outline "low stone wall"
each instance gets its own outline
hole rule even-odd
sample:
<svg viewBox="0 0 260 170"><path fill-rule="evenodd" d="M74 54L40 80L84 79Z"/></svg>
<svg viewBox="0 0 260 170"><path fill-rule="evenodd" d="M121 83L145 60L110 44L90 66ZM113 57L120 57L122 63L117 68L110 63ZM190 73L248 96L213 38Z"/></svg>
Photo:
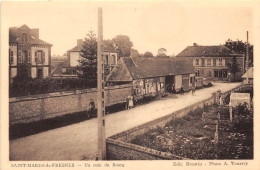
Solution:
<svg viewBox="0 0 260 170"><path fill-rule="evenodd" d="M188 159L179 156L168 153L158 151L129 143L133 139L137 136L143 134L149 130L155 128L165 126L169 122L175 117L177 119L185 116L191 111L193 111L198 108L203 108L204 104L206 103L211 105L217 102L218 95L214 92L211 97L196 103L188 107L179 110L171 114L152 121L136 127L120 133L114 135L108 138L106 142L107 144L107 159L112 160L144 160L151 159L149 160L166 159L164 160L170 159L174 160L175 159ZM239 90L243 86L239 85L239 86L227 91L223 92L222 95L226 95L234 91Z"/></svg>
<svg viewBox="0 0 260 170"><path fill-rule="evenodd" d="M89 109L89 105L91 98L97 105L97 88L87 89L82 90L53 93L21 97L17 98L9 98L9 116L10 124L22 123L26 123L54 117L72 113L77 112L85 111ZM105 98L106 106L110 106L119 103L123 103L127 97L132 93L132 85L129 84L127 85L110 86L105 88Z"/></svg>

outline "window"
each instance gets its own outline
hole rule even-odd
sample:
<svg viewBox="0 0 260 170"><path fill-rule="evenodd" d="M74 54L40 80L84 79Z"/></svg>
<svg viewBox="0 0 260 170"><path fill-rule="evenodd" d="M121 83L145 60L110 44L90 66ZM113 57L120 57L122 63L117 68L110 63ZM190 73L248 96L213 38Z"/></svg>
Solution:
<svg viewBox="0 0 260 170"><path fill-rule="evenodd" d="M35 62L39 64L43 64L45 61L45 52L41 51L37 51L36 53L35 51Z"/></svg>
<svg viewBox="0 0 260 170"><path fill-rule="evenodd" d="M21 63L23 62L21 51L19 51L18 54L18 62Z"/></svg>
<svg viewBox="0 0 260 170"><path fill-rule="evenodd" d="M114 64L115 66L116 62L116 56L114 55L112 55L112 64Z"/></svg>
<svg viewBox="0 0 260 170"><path fill-rule="evenodd" d="M192 81L193 77L190 77L190 84L192 84Z"/></svg>
<svg viewBox="0 0 260 170"><path fill-rule="evenodd" d="M195 65L199 65L199 59L195 59Z"/></svg>
<svg viewBox="0 0 260 170"><path fill-rule="evenodd" d="M220 66L224 65L223 64L222 58L220 58L218 59L219 65Z"/></svg>
<svg viewBox="0 0 260 170"><path fill-rule="evenodd" d="M66 73L66 68L62 68L62 73Z"/></svg>
<svg viewBox="0 0 260 170"><path fill-rule="evenodd" d="M13 51L11 50L9 50L9 61L11 65L13 62Z"/></svg>
<svg viewBox="0 0 260 170"><path fill-rule="evenodd" d="M222 77L222 71L219 71L219 77Z"/></svg>
<svg viewBox="0 0 260 170"><path fill-rule="evenodd" d="M214 71L214 77L218 77L218 71Z"/></svg>
<svg viewBox="0 0 260 170"><path fill-rule="evenodd" d="M207 59L207 66L210 66L211 64L211 59Z"/></svg>
<svg viewBox="0 0 260 170"><path fill-rule="evenodd" d="M106 55L105 58L105 64L108 64L108 55Z"/></svg>
<svg viewBox="0 0 260 170"><path fill-rule="evenodd" d="M24 33L22 35L22 42L27 42L27 35L28 34Z"/></svg>
<svg viewBox="0 0 260 170"><path fill-rule="evenodd" d="M223 71L223 78L227 78L227 71Z"/></svg>
<svg viewBox="0 0 260 170"><path fill-rule="evenodd" d="M30 63L31 63L31 51L28 51L28 58L27 62Z"/></svg>
<svg viewBox="0 0 260 170"><path fill-rule="evenodd" d="M196 76L200 76L200 74L199 70L196 70Z"/></svg>

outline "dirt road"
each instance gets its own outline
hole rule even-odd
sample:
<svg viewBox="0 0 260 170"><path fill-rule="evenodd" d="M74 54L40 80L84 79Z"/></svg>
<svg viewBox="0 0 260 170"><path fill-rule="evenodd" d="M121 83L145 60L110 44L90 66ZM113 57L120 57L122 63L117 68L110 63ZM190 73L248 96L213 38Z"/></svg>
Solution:
<svg viewBox="0 0 260 170"><path fill-rule="evenodd" d="M18 139L12 140L10 142L10 156L11 160L53 160L51 161L60 160L80 160L84 158L87 159L94 160L97 149L97 118L60 128L48 131ZM172 113L173 112L188 106L211 96L213 92L215 92L219 89L223 92L235 87L241 83L215 83L213 87L197 90L194 97L188 93L184 95L177 95L160 100L151 102L151 103L139 106L129 110L122 111L112 114L106 116L106 135L107 137L134 127Z"/></svg>

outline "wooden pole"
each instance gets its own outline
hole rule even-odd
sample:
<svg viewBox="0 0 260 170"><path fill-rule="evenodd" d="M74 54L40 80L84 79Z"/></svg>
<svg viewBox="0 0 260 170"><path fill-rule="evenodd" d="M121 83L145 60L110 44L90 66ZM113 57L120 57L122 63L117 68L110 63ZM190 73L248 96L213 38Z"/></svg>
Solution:
<svg viewBox="0 0 260 170"><path fill-rule="evenodd" d="M98 115L98 159L101 160L105 160L106 158L106 146L105 127L105 111L104 92L104 63L102 55L103 51L103 33L102 14L102 8L98 8L98 31L97 54L98 52L97 61L97 69L98 73L97 80L98 91L97 95Z"/></svg>

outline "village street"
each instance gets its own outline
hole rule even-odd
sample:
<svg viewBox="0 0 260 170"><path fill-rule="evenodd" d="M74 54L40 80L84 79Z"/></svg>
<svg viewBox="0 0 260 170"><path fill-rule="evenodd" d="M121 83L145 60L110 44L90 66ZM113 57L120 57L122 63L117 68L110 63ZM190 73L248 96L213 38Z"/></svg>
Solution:
<svg viewBox="0 0 260 170"><path fill-rule="evenodd" d="M64 127L21 138L10 141L10 156L11 160L78 160L85 159L94 160L97 149L97 118ZM106 116L106 135L107 137L145 123L166 115L200 101L209 97L215 92L220 89L223 92L238 86L241 83L212 83L215 86L195 91L195 97L188 93L182 96L179 94L170 96L161 100L154 101L148 104L138 106L132 109L122 111L112 114Z"/></svg>

